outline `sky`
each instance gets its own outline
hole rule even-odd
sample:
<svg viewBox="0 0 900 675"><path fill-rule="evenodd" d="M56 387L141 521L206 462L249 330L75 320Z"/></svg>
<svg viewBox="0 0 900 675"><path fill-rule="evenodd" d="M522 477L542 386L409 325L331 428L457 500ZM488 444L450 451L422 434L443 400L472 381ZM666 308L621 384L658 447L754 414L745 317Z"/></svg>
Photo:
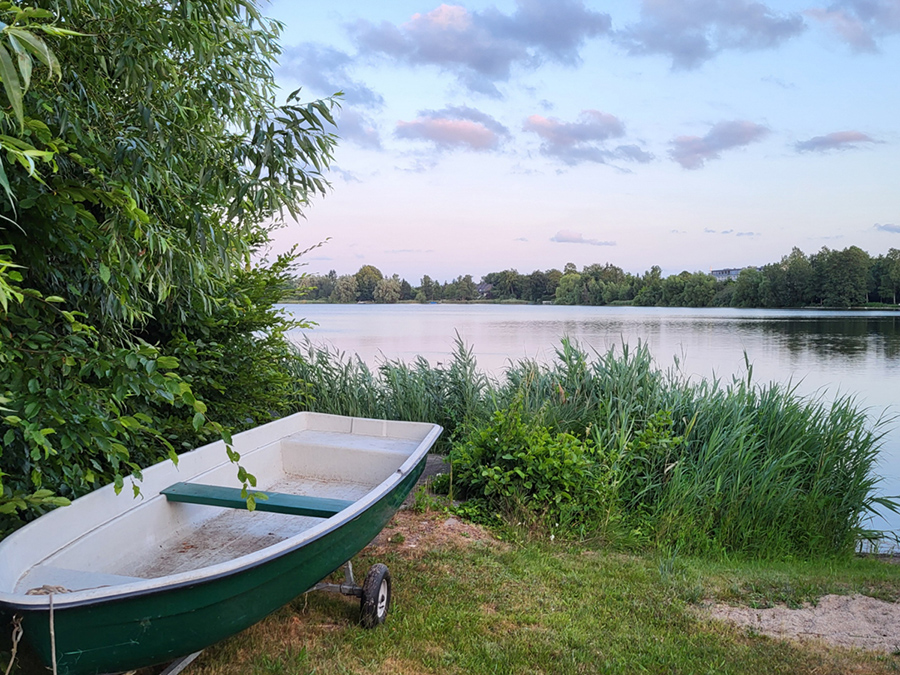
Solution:
<svg viewBox="0 0 900 675"><path fill-rule="evenodd" d="M424 274L441 281L513 268L521 272L609 262L637 275L658 264L665 274L774 263L797 247L806 253L857 245L874 256L900 246L900 0L641 0L519 0L441 4L432 0L316 3L274 0L263 11L284 24L276 79L284 94L300 87L305 100L343 93L335 133L340 137L329 179L331 191L308 206L305 219L276 231L273 251L324 244L304 255L306 272L349 274L368 264L417 284Z"/></svg>

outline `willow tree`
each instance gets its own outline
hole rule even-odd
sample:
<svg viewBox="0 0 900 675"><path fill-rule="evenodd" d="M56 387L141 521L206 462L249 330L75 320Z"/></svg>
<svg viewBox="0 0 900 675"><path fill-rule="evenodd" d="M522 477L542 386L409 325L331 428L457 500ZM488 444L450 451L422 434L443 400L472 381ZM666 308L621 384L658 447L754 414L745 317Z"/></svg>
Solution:
<svg viewBox="0 0 900 675"><path fill-rule="evenodd" d="M290 392L283 360L287 355L282 322L272 309L282 278L295 255L281 256L271 267L253 266L254 254L285 219L299 217L311 198L327 190L324 178L335 139L327 131L333 100L299 103L296 92L278 106L272 66L279 54L279 24L261 16L254 0L52 0L37 8L0 7L0 78L8 104L0 113L0 380L0 532L47 507L114 479L119 484L145 464L206 437L283 412Z"/></svg>

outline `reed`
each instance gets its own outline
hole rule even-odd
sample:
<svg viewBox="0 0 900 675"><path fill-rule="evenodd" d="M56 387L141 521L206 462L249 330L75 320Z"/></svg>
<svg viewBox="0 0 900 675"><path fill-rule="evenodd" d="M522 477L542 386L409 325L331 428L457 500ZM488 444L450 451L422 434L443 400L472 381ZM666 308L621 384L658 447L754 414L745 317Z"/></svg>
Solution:
<svg viewBox="0 0 900 675"><path fill-rule="evenodd" d="M373 371L359 359L308 342L301 346L291 367L297 384L297 403L307 409L340 414L434 422L446 428L440 451L449 451L454 465L454 491L490 511L504 510L519 522L530 512L539 530L553 527L555 536L618 538L714 556L739 554L765 558L810 557L850 553L863 541L876 541L882 534L866 528L868 519L877 509L897 509L895 501L877 495L879 480L874 471L889 421L886 417L871 419L852 397L800 396L795 384L753 383L751 365L743 378L691 380L675 367L664 371L655 366L647 344L617 345L604 352L587 352L571 340L563 339L552 363L541 363L528 359L512 362L498 381L480 372L471 349L458 337L448 364L432 366L421 357L410 364L387 360ZM550 493L548 479L565 495Z"/></svg>

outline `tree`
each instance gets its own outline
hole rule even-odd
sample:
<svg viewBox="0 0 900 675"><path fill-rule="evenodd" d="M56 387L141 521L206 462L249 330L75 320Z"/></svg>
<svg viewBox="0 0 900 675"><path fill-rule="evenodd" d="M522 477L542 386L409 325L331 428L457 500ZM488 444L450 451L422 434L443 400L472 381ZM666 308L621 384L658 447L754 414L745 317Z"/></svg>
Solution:
<svg viewBox="0 0 900 675"><path fill-rule="evenodd" d="M406 279L402 279L400 283L401 296L400 299L406 301L415 299L415 295L411 286Z"/></svg>
<svg viewBox="0 0 900 675"><path fill-rule="evenodd" d="M397 274L390 278L384 278L378 281L373 292L373 298L375 302L392 304L399 301L402 293L401 283Z"/></svg>
<svg viewBox="0 0 900 675"><path fill-rule="evenodd" d="M781 306L792 307L799 307L812 303L813 270L809 259L799 248L794 247L789 255L782 258L781 264L785 271L783 301Z"/></svg>
<svg viewBox="0 0 900 675"><path fill-rule="evenodd" d="M688 277L685 282L682 297L682 305L689 307L710 307L717 290L716 283L716 279L710 275L702 272L696 272Z"/></svg>
<svg viewBox="0 0 900 675"><path fill-rule="evenodd" d="M567 273L562 276L556 289L555 296L555 300L556 304L565 305L574 305L579 303L582 285L581 280L581 275L577 273Z"/></svg>
<svg viewBox="0 0 900 675"><path fill-rule="evenodd" d="M419 302L430 302L435 300L435 286L436 285L428 275L424 275L421 280L419 289L416 298Z"/></svg>
<svg viewBox="0 0 900 675"><path fill-rule="evenodd" d="M662 288L661 267L654 265L651 269L645 272L640 279L639 288L634 300L635 304L641 306L655 306L661 303L662 299Z"/></svg>
<svg viewBox="0 0 900 675"><path fill-rule="evenodd" d="M885 256L883 256L882 271L878 278L879 288L879 293L883 300L893 304L897 304L898 291L900 291L900 249L891 248Z"/></svg>
<svg viewBox="0 0 900 675"><path fill-rule="evenodd" d="M337 278L334 290L329 300L334 303L351 303L356 302L358 295L357 281L355 275L344 275Z"/></svg>
<svg viewBox="0 0 900 675"><path fill-rule="evenodd" d="M380 270L372 265L363 265L355 276L357 283L358 295L359 301L373 301L375 288L378 282L384 278Z"/></svg>
<svg viewBox="0 0 900 675"><path fill-rule="evenodd" d="M762 273L754 267L747 267L741 270L735 283L735 287L732 297L732 302L735 307L757 307L761 306L760 293L760 287L763 277Z"/></svg>
<svg viewBox="0 0 900 675"><path fill-rule="evenodd" d="M854 245L841 251L832 251L825 248L815 257L822 302L826 307L847 307L863 305L866 301L868 269L871 264L871 260L867 253Z"/></svg>
<svg viewBox="0 0 900 675"><path fill-rule="evenodd" d="M326 130L333 102L300 103L295 95L277 107L271 66L278 54L278 24L261 17L253 0L200 0L195 3L147 3L124 0L68 0L47 10L24 11L5 5L0 40L14 53L21 78L7 69L1 79L10 106L0 109L0 138L5 151L0 179L0 359L0 519L0 532L42 508L45 495L77 496L111 479L121 488L126 475L153 461L204 439L285 411L291 400L284 321L273 312L297 255L283 256L268 266L254 266L250 257L288 217L298 217L310 199L326 190L324 178L335 140Z"/></svg>

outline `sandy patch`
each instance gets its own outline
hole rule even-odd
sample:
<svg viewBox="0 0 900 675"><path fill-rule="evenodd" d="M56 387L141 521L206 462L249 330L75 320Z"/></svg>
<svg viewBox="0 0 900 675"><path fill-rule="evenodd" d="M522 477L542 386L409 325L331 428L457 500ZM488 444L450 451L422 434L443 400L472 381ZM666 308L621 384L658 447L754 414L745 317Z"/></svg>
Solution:
<svg viewBox="0 0 900 675"><path fill-rule="evenodd" d="M806 640L821 640L831 645L843 647L854 647L881 652L894 653L900 651L900 603L891 603L861 595L844 596L826 595L814 606L808 605L798 609L791 609L781 606L764 609L756 609L718 604L711 605L703 612L713 618L730 622L759 633L778 638Z"/></svg>

